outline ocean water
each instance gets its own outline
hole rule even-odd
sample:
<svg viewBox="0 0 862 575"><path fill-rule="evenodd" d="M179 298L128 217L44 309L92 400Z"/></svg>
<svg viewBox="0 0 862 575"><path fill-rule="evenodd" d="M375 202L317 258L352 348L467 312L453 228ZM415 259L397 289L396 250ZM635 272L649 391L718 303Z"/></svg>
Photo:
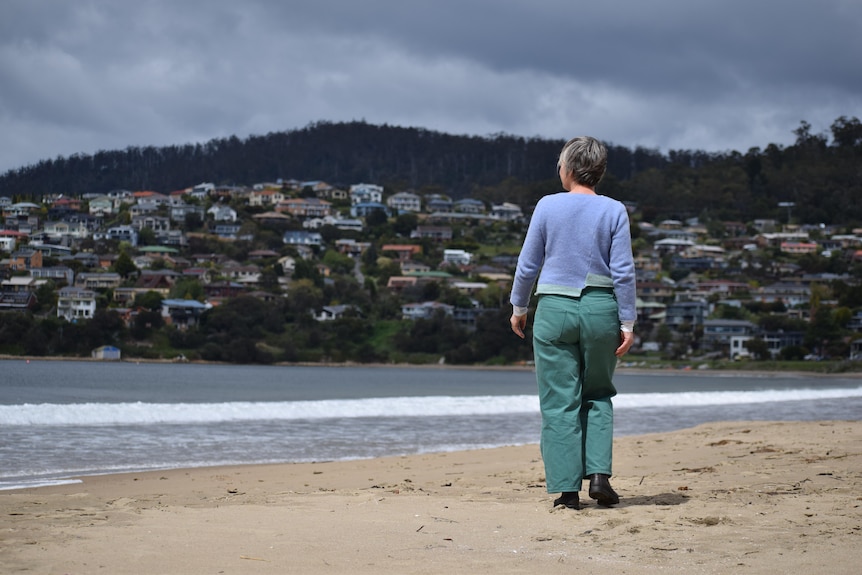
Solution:
<svg viewBox="0 0 862 575"><path fill-rule="evenodd" d="M5 360L0 362L0 489L64 483L82 475L231 464L320 461L537 443L541 424L532 370L376 367L297 367ZM620 436L674 430L716 420L785 420L862 419L862 379L855 377L825 377L778 374L748 375L724 373L670 371L642 374L620 372L616 379L619 394L615 399L615 433Z"/></svg>

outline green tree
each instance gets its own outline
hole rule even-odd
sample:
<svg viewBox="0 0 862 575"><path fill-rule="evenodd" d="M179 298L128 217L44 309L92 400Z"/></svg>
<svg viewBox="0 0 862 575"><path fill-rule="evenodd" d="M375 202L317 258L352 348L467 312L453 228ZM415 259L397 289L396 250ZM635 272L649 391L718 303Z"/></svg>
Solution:
<svg viewBox="0 0 862 575"><path fill-rule="evenodd" d="M402 237L409 237L412 231L416 229L419 221L417 215L412 213L404 213L397 216L393 224L393 232Z"/></svg>
<svg viewBox="0 0 862 575"><path fill-rule="evenodd" d="M333 273L344 274L352 273L354 265L354 260L349 256L340 253L334 250L326 250L322 259L322 263L330 268Z"/></svg>
<svg viewBox="0 0 862 575"><path fill-rule="evenodd" d="M119 274L123 279L127 279L129 275L138 271L137 267L134 263L129 255L123 250L118 256L113 267L115 272Z"/></svg>
<svg viewBox="0 0 862 575"><path fill-rule="evenodd" d="M130 330L131 336L137 340L143 340L148 338L153 332L162 328L164 321L160 312L147 309L143 309L134 317Z"/></svg>
<svg viewBox="0 0 862 575"><path fill-rule="evenodd" d="M49 312L55 308L58 298L56 290L56 286L52 279L41 285L40 285L35 292L36 298L36 304L33 311L37 313L42 312Z"/></svg>
<svg viewBox="0 0 862 575"><path fill-rule="evenodd" d="M203 301L204 297L204 289L200 281L194 278L180 278L171 288L169 294L170 298L175 299L183 299Z"/></svg>
<svg viewBox="0 0 862 575"><path fill-rule="evenodd" d="M667 324L662 323L657 329L656 340L659 344L661 350L665 350L669 344L673 341L673 332Z"/></svg>
<svg viewBox="0 0 862 575"><path fill-rule="evenodd" d="M155 232L149 228L143 228L139 231L138 238L138 244L141 246L149 246L157 244L157 240Z"/></svg>
<svg viewBox="0 0 862 575"><path fill-rule="evenodd" d="M136 296L135 300L135 304L147 310L154 311L160 311L163 299L160 293L150 290L143 294Z"/></svg>
<svg viewBox="0 0 862 575"><path fill-rule="evenodd" d="M771 356L767 342L761 338L753 338L745 342L744 346L752 355L756 360L766 360L771 358Z"/></svg>
<svg viewBox="0 0 862 575"><path fill-rule="evenodd" d="M366 225L373 230L375 230L379 233L380 229L387 224L388 219L386 213L381 209L374 209L369 212L365 219Z"/></svg>

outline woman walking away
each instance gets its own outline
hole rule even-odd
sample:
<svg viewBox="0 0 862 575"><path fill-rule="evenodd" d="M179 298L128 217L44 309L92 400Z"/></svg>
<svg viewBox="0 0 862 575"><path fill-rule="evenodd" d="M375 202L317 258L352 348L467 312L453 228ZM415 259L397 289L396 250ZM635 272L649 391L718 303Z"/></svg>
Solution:
<svg viewBox="0 0 862 575"><path fill-rule="evenodd" d="M610 484L612 468L614 372L617 360L627 353L633 342L633 328L636 317L635 275L628 214L621 202L597 194L595 190L607 168L607 149L593 137L577 137L565 143L557 163L563 191L541 198L535 208L518 261L510 299L513 306L511 329L523 339L531 291L535 283L538 300L533 323L534 358L542 417L541 446L548 492L562 494L553 503L577 510L583 479L589 479L589 496L605 507L619 503L619 497Z"/></svg>

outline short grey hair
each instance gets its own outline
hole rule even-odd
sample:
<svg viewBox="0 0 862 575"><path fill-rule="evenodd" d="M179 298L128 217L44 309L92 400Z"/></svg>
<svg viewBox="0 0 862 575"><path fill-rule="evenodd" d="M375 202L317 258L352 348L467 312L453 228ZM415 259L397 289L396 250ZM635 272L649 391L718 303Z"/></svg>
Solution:
<svg viewBox="0 0 862 575"><path fill-rule="evenodd" d="M598 140L589 136L580 136L571 139L562 147L558 162L558 167L564 167L567 173L572 174L576 182L586 187L595 188L604 176L607 166L607 148Z"/></svg>

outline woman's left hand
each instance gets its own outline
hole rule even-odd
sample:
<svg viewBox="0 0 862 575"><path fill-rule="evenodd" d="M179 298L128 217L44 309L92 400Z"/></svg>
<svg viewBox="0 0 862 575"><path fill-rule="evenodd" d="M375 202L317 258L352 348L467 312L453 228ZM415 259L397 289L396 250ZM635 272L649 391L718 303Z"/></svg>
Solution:
<svg viewBox="0 0 862 575"><path fill-rule="evenodd" d="M620 346L616 349L615 353L616 357L622 357L628 352L634 341L634 336L633 332L629 332L621 331L621 342Z"/></svg>
<svg viewBox="0 0 862 575"><path fill-rule="evenodd" d="M513 314L510 318L511 330L521 338L524 340L525 336L523 331L526 326L527 315L518 316Z"/></svg>

